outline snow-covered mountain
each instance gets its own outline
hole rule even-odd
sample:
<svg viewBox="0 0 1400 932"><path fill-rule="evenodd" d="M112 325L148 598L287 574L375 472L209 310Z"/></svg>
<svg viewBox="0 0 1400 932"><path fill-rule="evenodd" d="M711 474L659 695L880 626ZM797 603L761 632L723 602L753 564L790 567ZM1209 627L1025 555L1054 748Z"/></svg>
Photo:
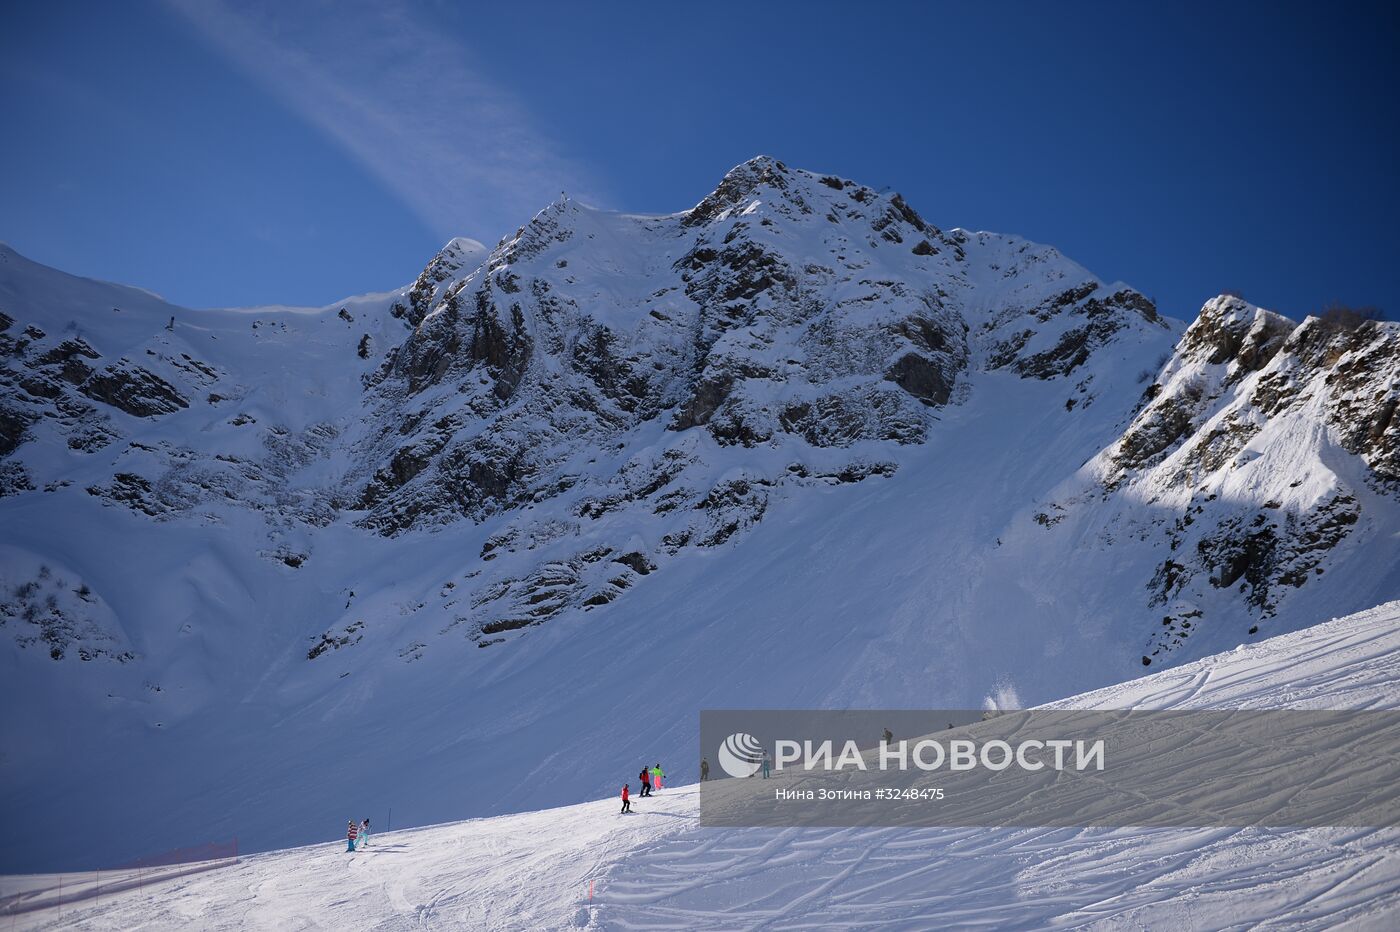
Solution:
<svg viewBox="0 0 1400 932"><path fill-rule="evenodd" d="M1400 597L1399 325L1291 321L1228 296L1212 300L1188 328L1126 285L1105 283L1052 249L1009 236L934 228L897 195L759 158L736 168L694 209L662 218L608 214L562 198L492 250L454 239L408 288L313 309L186 310L141 290L75 278L0 249L0 546L3 779L19 844L0 853L0 869L98 865L208 837L239 835L253 849L315 838L350 805L408 824L581 801L658 755L684 774L702 707L948 707L1043 702Z"/></svg>
<svg viewBox="0 0 1400 932"><path fill-rule="evenodd" d="M152 871L0 879L0 916L10 906L16 928L272 928L368 925L377 928L565 929L942 928L1224 928L1251 927L1391 929L1400 906L1400 831L1386 828L927 828L699 828L696 785L681 785L639 801L625 817L612 797L561 808L372 835L368 846L351 855L331 831L320 844L259 855L189 875L189 867ZM1052 704L1074 709L1394 709L1400 694L1400 602ZM1267 799L1271 785L1261 779L1247 788Z"/></svg>

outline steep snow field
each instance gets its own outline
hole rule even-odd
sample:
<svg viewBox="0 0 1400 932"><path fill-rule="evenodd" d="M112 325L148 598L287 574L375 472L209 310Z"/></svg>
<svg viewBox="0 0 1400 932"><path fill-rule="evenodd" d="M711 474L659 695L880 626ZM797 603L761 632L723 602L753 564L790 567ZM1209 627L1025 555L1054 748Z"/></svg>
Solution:
<svg viewBox="0 0 1400 932"><path fill-rule="evenodd" d="M343 840L245 857L238 863L135 890L11 915L5 927L86 929L255 928L691 929L996 927L1333 928L1393 929L1400 918L1400 830L1180 829L734 830L697 827L697 786L670 787L622 817L614 800L374 835L367 850L347 855ZM1400 601L1056 703L1049 707L1085 709L1392 709L1400 707ZM0 892L31 908L58 895L52 877L5 877ZM93 880L67 875L68 888ZM619 785L631 769L619 763Z"/></svg>

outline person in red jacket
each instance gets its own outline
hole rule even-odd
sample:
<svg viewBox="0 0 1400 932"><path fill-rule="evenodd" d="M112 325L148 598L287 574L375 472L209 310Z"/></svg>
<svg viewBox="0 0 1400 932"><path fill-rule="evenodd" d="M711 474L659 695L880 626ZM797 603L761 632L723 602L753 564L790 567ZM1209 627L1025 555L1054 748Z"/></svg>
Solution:
<svg viewBox="0 0 1400 932"><path fill-rule="evenodd" d="M354 852L355 848L358 831L358 827L354 821L350 820L348 824L347 838L348 842L347 848L347 852Z"/></svg>
<svg viewBox="0 0 1400 932"><path fill-rule="evenodd" d="M621 815L630 812L630 792L628 784L624 784L621 793L622 804Z"/></svg>

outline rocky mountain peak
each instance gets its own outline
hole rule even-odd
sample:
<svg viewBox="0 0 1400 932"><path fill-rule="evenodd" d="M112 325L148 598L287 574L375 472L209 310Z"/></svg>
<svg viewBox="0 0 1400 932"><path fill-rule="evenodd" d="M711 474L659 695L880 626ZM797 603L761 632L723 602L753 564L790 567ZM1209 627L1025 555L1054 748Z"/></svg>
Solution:
<svg viewBox="0 0 1400 932"><path fill-rule="evenodd" d="M391 312L393 316L404 319L410 326L417 326L432 308L443 299L451 283L474 270L486 257L486 249L480 242L465 237L456 237L450 241L436 254L404 296L407 300L394 303Z"/></svg>
<svg viewBox="0 0 1400 932"><path fill-rule="evenodd" d="M764 191L784 194L791 190L789 169L781 162L768 156L758 156L732 168L723 178L716 189L685 214L685 226L695 226L721 218Z"/></svg>
<svg viewBox="0 0 1400 932"><path fill-rule="evenodd" d="M1180 347L1182 354L1199 359L1211 365L1230 364L1232 377L1263 368L1297 326L1296 322L1280 314L1260 308L1236 296L1222 295L1207 302L1184 335Z"/></svg>
<svg viewBox="0 0 1400 932"><path fill-rule="evenodd" d="M896 194L760 157L735 168L690 212L650 217L609 213L561 197L486 254L475 240L447 242L411 285L377 306L344 302L329 320L230 315L225 334L166 327L172 309L153 305L138 339L114 341L101 331L53 335L5 309L11 397L0 411L0 453L9 454L6 488L19 496L41 487L50 461L29 455L59 426L68 449L84 452L133 439L113 469L87 463L81 487L94 498L164 521L199 520L239 501L278 512L276 559L300 571L317 562L317 528L401 538L435 532L471 539L470 638L485 645L556 617L596 610L695 551L729 546L774 512L830 486L883 482L903 469L951 421L1005 393L1080 431L1088 486L1046 503L1035 522L1050 527L1095 496L1136 495L1182 511L1200 489L1243 481L1258 458L1251 444L1270 418L1321 424L1378 479L1398 475L1390 368L1395 354L1391 331L1371 325L1342 331L1324 321L1294 322L1227 295L1209 302L1186 333L1131 286L1102 281L1052 248L997 234L939 230ZM334 358L343 339L350 364L318 377L341 388L293 424L284 402L256 404L266 354L295 354L308 338L311 352ZM1348 515L1343 494L1290 495L1283 489L1279 503ZM219 438L208 455L170 441L189 420L192 436ZM157 442L138 441L132 418L164 423ZM995 409L988 423L1020 424L1023 410ZM22 293L24 305L54 290L48 280ZM271 373L299 372L300 361L283 361Z"/></svg>

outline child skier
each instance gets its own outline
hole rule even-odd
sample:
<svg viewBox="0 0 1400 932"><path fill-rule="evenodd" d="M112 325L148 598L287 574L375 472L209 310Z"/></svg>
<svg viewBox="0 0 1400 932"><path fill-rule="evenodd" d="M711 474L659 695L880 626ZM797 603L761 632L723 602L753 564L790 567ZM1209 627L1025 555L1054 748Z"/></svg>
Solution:
<svg viewBox="0 0 1400 932"><path fill-rule="evenodd" d="M639 777L641 784L641 790L639 796L646 797L651 795L651 778L649 770L644 766L640 772Z"/></svg>
<svg viewBox="0 0 1400 932"><path fill-rule="evenodd" d="M707 758L703 758L700 769L700 780L703 782L708 780L709 766Z"/></svg>
<svg viewBox="0 0 1400 932"><path fill-rule="evenodd" d="M651 770L653 789L656 790L663 788L663 782L664 772L658 762Z"/></svg>
<svg viewBox="0 0 1400 932"><path fill-rule="evenodd" d="M368 845L370 833L370 820L365 818L360 827L359 838L358 847L364 847Z"/></svg>
<svg viewBox="0 0 1400 932"><path fill-rule="evenodd" d="M355 850L357 835L357 828L356 824L353 820L349 820L348 824L347 839L347 852L354 852Z"/></svg>
<svg viewBox="0 0 1400 932"><path fill-rule="evenodd" d="M629 785L625 783L621 792L622 806L620 815L630 812L630 800Z"/></svg>
<svg viewBox="0 0 1400 932"><path fill-rule="evenodd" d="M763 779L768 779L770 775L770 768L771 760L767 751L765 749L762 759L762 775Z"/></svg>

